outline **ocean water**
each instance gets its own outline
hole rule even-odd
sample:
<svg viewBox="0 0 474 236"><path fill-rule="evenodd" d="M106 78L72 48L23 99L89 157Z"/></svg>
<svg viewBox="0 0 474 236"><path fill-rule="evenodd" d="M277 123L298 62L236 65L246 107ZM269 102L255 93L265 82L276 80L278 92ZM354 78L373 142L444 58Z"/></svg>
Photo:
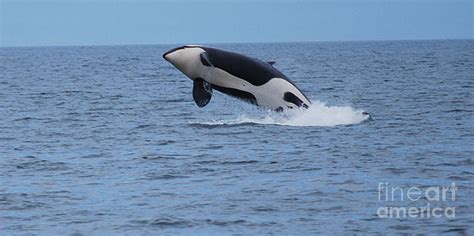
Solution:
<svg viewBox="0 0 474 236"><path fill-rule="evenodd" d="M326 42L311 43L237 44L209 45L276 62L275 66L295 82L314 103L309 110L282 115L267 111L216 92L208 106L199 109L192 100L192 82L161 57L164 52L177 45L0 48L0 234L120 234L139 235L158 234L173 235L214 234L239 235L284 234L296 235L317 234L415 233L474 234L474 98L474 40L445 40L438 41ZM390 207L415 207L426 214L414 216L380 214ZM418 201L402 198L410 187L422 192ZM433 198L438 194L427 189L440 189L454 185L445 198ZM436 207L445 210L436 217L428 214ZM363 116L361 112L370 112L372 119Z"/></svg>

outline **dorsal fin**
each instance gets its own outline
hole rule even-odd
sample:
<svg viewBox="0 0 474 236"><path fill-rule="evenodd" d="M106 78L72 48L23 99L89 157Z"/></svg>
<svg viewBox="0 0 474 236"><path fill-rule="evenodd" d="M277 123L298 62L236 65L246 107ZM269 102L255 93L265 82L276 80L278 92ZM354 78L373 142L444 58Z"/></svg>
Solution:
<svg viewBox="0 0 474 236"><path fill-rule="evenodd" d="M272 66L277 62L274 61L268 61L266 62Z"/></svg>

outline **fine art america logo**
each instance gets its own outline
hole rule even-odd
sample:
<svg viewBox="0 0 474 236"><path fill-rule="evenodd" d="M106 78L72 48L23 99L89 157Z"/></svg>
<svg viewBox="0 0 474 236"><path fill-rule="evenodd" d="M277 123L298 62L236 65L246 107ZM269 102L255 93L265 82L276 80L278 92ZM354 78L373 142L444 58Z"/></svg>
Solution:
<svg viewBox="0 0 474 236"><path fill-rule="evenodd" d="M385 204L377 209L377 213L378 217L383 218L439 218L444 217L451 218L455 218L455 207L449 206L449 202L454 202L456 199L456 194L457 188L454 182L448 186L434 186L421 188L419 187L412 187L404 188L390 185L386 182L380 182L378 186L378 201Z"/></svg>

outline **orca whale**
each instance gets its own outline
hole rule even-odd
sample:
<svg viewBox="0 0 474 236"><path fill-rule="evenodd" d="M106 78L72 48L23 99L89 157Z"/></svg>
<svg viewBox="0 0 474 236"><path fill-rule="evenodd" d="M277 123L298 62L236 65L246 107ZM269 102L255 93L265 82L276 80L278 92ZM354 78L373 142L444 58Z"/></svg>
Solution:
<svg viewBox="0 0 474 236"><path fill-rule="evenodd" d="M274 62L265 62L258 59L225 50L214 48L195 45L186 45L180 47L174 48L163 54L163 58L168 61L193 81L193 98L198 107L203 107L207 105L211 99L214 90L218 91L231 96L236 97L252 104L277 111L281 111L300 107L304 108L308 108L311 103L309 99L282 73L274 67Z"/></svg>

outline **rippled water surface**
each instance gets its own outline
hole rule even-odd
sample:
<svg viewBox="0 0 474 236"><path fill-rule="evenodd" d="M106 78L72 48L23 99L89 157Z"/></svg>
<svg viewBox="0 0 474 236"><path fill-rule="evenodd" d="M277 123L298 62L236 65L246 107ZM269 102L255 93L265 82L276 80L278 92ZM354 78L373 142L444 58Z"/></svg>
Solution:
<svg viewBox="0 0 474 236"><path fill-rule="evenodd" d="M474 234L474 118L474 70L474 40L424 41L250 44L210 45L277 62L275 66L295 82L314 101L309 111L297 111L288 115L275 114L215 92L209 106L197 108L191 97L192 82L161 58L162 53L176 45L136 46L0 48L0 230L2 234L31 233L54 234L70 233L89 234L113 233L118 234L251 234L370 233L374 232ZM425 197L415 202L406 200L391 202L380 200L379 183L402 188L457 185L456 200L431 201ZM434 207L455 207L456 217L381 218L377 213L380 206L420 207L428 204ZM372 121L360 115L364 111L372 114Z"/></svg>

